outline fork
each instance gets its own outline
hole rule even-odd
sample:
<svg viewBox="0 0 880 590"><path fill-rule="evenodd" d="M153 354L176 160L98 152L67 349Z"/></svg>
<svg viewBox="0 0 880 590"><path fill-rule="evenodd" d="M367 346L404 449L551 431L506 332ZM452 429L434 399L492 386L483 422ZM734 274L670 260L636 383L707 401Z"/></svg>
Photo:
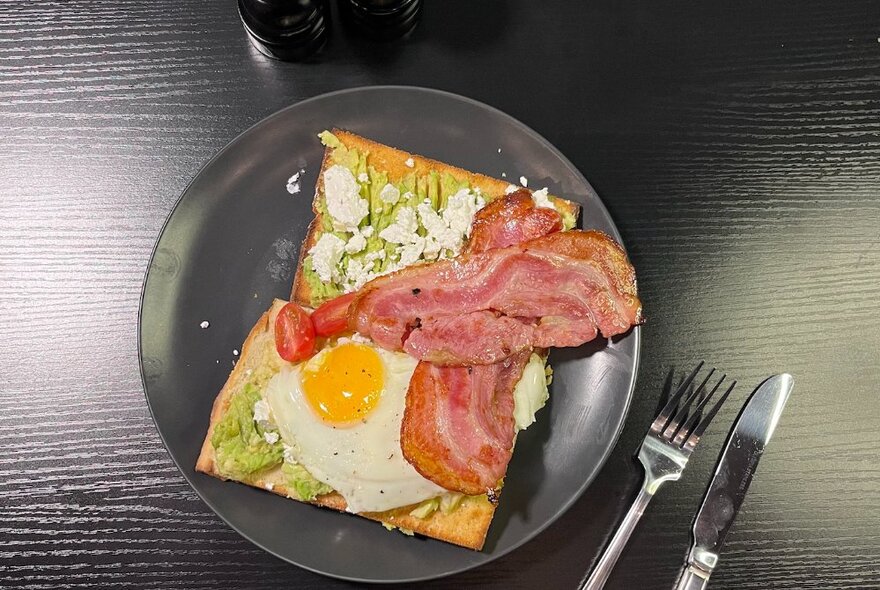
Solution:
<svg viewBox="0 0 880 590"><path fill-rule="evenodd" d="M715 370L711 369L696 389L691 386L704 364L700 362L675 391L652 424L639 450L638 457L645 471L645 476L640 491L588 579L580 586L580 590L598 590L603 587L649 502L663 483L679 479L693 451L705 430L736 385L736 381L732 382L724 393L704 416L703 411L727 376L722 376L707 394L706 387ZM696 405L692 413L688 411L695 401Z"/></svg>

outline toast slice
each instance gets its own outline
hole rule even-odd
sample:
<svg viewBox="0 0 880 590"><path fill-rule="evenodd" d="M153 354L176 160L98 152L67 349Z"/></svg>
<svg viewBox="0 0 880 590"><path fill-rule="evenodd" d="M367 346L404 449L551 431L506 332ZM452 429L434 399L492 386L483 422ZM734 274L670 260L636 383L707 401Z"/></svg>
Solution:
<svg viewBox="0 0 880 590"><path fill-rule="evenodd" d="M269 310L260 317L244 342L239 360L213 404L208 431L196 464L197 471L225 480L230 479L219 472L215 452L211 441L215 427L228 410L233 396L240 393L248 382L258 387L264 386L272 376L288 363L279 357L275 349L274 324L278 311L288 302L276 299ZM448 513L438 510L423 519L409 514L417 505L403 507L383 512L363 513L358 515L407 532L413 532L477 550L481 549L496 507L484 496L466 496L456 508ZM295 491L287 488L280 466L258 473L251 479L235 481L266 490L299 501ZM312 504L345 512L346 502L340 494L333 492L315 497Z"/></svg>
<svg viewBox="0 0 880 590"><path fill-rule="evenodd" d="M409 174L425 175L432 171L441 174L448 173L459 181L467 181L472 189L479 189L487 203L503 196L512 183L507 181L472 172L441 162L379 143L347 131L334 128L331 133L348 149L354 149L363 154L367 154L367 161L370 166L387 173L389 182L396 183ZM303 272L303 264L308 252L317 242L320 237L323 220L317 203L324 198L323 176L326 169L332 165L331 154L332 148L327 147L318 176L312 207L315 217L303 242L291 293L291 300L306 306L314 306L321 301L315 298ZM577 203L553 197L553 203L564 219L570 219L572 226L577 218L580 209Z"/></svg>

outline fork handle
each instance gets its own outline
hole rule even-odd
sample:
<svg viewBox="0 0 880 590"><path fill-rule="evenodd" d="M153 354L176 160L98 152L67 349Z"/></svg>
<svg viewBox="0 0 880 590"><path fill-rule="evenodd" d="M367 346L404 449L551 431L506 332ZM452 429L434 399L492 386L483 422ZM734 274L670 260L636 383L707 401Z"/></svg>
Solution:
<svg viewBox="0 0 880 590"><path fill-rule="evenodd" d="M599 590L603 588L637 524L644 512L653 495L643 486L628 511L589 577L580 587L580 590Z"/></svg>

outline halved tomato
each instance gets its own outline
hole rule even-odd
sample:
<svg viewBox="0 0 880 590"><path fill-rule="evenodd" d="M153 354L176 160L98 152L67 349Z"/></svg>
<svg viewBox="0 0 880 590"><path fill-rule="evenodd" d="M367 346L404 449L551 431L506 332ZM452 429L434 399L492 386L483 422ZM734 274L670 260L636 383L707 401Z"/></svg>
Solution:
<svg viewBox="0 0 880 590"><path fill-rule="evenodd" d="M294 303L287 303L278 313L275 323L275 340L277 353L286 361L295 362L309 358L314 353L315 345L315 329L311 318L303 308Z"/></svg>

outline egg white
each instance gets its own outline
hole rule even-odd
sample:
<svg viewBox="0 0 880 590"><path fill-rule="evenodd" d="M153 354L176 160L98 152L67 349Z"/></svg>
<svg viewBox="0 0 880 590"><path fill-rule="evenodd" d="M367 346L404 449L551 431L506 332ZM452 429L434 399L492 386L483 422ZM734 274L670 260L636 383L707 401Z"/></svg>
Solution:
<svg viewBox="0 0 880 590"><path fill-rule="evenodd" d="M417 361L407 354L391 352L365 343L379 355L384 369L384 388L376 406L364 419L345 426L327 424L316 414L304 395L301 380L302 365L284 369L270 380L266 392L266 397L283 440L290 448L290 454L318 480L329 485L344 497L349 512L365 512L382 511L417 503L444 493L445 489L422 477L404 458L400 449L400 431L405 405L405 395ZM321 353L311 362L320 362Z"/></svg>

